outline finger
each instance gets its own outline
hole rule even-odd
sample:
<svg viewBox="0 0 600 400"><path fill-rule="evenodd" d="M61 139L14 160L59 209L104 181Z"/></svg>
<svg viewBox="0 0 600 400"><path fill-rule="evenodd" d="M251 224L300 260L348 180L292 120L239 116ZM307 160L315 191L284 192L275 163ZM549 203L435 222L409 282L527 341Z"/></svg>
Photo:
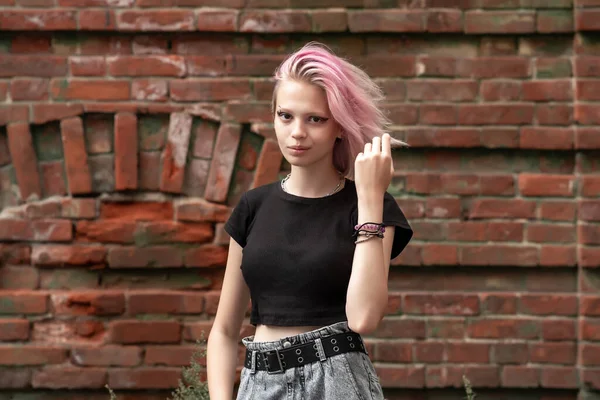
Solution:
<svg viewBox="0 0 600 400"><path fill-rule="evenodd" d="M386 134L383 135L382 140L382 154L387 155L391 155L391 139L390 135L386 133Z"/></svg>
<svg viewBox="0 0 600 400"><path fill-rule="evenodd" d="M373 153L380 153L381 151L381 138L378 136L377 136L373 138L372 145L372 149Z"/></svg>
<svg viewBox="0 0 600 400"><path fill-rule="evenodd" d="M364 153L367 154L371 153L372 146L373 145L369 142L365 144L364 149Z"/></svg>

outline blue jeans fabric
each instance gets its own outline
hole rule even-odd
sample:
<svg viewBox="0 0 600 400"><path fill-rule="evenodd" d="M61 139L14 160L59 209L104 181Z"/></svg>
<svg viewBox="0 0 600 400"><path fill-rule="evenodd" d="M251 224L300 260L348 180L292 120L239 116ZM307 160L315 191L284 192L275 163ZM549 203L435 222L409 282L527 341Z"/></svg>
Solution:
<svg viewBox="0 0 600 400"><path fill-rule="evenodd" d="M372 362L367 354L360 352L351 352L333 356L325 360L289 369L277 374L270 374L266 371L252 371L246 367L242 369L240 383L236 400L371 400L380 400L384 398L381 386ZM242 342L248 350L255 351L282 350L289 346L308 342L318 338L324 338L333 334L351 332L346 322L339 322L316 330L270 342L254 342L254 336L245 337Z"/></svg>

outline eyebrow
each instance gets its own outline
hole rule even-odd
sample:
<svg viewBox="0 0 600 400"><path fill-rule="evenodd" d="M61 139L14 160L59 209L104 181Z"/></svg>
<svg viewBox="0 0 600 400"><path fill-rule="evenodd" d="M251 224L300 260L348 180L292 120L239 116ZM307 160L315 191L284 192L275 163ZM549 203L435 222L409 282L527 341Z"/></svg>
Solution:
<svg viewBox="0 0 600 400"><path fill-rule="evenodd" d="M313 110L303 114L304 115L308 115L313 116L311 115L321 116L324 118L329 118L328 115L328 113L323 111L315 111ZM291 114L293 114L294 113L290 110L286 108L279 106L278 105L277 111L280 111L285 112Z"/></svg>

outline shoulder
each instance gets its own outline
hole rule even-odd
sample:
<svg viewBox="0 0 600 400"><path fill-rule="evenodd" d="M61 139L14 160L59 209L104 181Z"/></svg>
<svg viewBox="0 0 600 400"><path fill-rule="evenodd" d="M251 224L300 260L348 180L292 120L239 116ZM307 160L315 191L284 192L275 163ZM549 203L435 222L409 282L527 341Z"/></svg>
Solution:
<svg viewBox="0 0 600 400"><path fill-rule="evenodd" d="M269 197L274 194L277 189L277 185L280 185L279 180L271 183L259 186L255 188L250 189L246 191L243 197L248 203L250 207L256 207L263 203L265 199Z"/></svg>

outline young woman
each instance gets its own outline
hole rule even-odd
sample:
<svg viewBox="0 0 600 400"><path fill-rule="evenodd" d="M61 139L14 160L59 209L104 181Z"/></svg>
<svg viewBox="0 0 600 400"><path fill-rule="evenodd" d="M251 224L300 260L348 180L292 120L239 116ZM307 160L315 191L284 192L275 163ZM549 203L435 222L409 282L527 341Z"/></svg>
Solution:
<svg viewBox="0 0 600 400"><path fill-rule="evenodd" d="M207 359L209 392L212 400L232 399L238 355L239 331L250 300L252 304L250 322L257 327L254 335L243 339L246 351L237 399L304 399L383 399L383 394L376 372L360 337L375 330L384 314L388 298L387 282L390 260L400 254L412 237L412 230L400 208L387 190L393 174L391 147L403 143L392 139L385 131L388 122L377 104L383 97L380 90L363 70L336 56L323 46L311 42L287 58L276 71L273 98L274 127L281 151L291 166L291 173L283 180L247 191L239 201L225 227L231 238L227 265L217 314L208 340Z"/></svg>

